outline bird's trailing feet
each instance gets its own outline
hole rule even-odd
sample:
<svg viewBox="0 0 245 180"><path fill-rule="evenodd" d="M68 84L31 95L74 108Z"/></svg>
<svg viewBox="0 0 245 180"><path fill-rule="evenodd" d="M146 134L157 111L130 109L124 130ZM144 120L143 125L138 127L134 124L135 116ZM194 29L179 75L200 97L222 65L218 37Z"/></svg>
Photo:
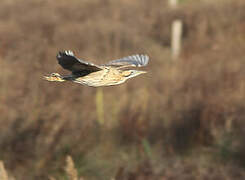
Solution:
<svg viewBox="0 0 245 180"><path fill-rule="evenodd" d="M61 75L57 73L51 73L50 75L46 76L44 76L44 79L48 81L52 81L61 82L65 81Z"/></svg>

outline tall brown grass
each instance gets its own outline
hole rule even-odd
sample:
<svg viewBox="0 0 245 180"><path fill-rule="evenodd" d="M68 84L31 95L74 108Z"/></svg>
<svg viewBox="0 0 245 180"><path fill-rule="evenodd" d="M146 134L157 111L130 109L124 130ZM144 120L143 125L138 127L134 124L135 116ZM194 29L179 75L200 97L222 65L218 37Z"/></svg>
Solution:
<svg viewBox="0 0 245 180"><path fill-rule="evenodd" d="M44 179L49 176L58 179L64 179L63 165L68 154L73 157L78 177L82 176L86 179L172 179L244 179L244 122L245 113L244 97L244 74L245 26L244 21L245 3L241 1L228 1L216 3L184 3L177 9L169 9L165 1L156 0L152 1L101 0L79 1L54 1L38 0L14 1L2 0L0 9L0 157L9 173L17 179ZM51 72L67 73L55 61L57 50L72 49L77 56L96 63L104 63L109 60L137 53L148 53L151 59L145 76L138 77L120 86L104 88L100 91L73 83L51 83L42 80L42 76ZM173 63L170 58L170 24L176 16L184 22L183 47L180 59Z"/></svg>

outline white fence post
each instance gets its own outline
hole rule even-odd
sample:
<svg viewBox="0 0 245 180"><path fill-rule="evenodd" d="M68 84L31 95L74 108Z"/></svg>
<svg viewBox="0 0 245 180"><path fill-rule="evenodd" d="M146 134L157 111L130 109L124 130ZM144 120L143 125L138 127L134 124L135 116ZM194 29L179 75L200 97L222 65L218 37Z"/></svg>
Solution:
<svg viewBox="0 0 245 180"><path fill-rule="evenodd" d="M177 5L177 1L179 0L169 0L169 2L170 6L175 7Z"/></svg>
<svg viewBox="0 0 245 180"><path fill-rule="evenodd" d="M172 22L171 31L171 50L172 58L175 59L173 60L178 59L179 56L181 51L181 46L182 30L182 21L178 19L177 19ZM177 6L178 0L169 0L169 3L172 8L175 8Z"/></svg>

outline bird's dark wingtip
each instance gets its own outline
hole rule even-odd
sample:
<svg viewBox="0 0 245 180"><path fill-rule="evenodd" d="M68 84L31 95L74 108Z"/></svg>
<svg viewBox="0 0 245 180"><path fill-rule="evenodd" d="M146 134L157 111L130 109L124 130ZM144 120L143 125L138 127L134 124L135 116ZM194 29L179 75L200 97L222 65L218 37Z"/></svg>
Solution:
<svg viewBox="0 0 245 180"><path fill-rule="evenodd" d="M66 56L74 56L74 53L70 50L62 50L64 51L60 51L58 52L56 57L59 58Z"/></svg>

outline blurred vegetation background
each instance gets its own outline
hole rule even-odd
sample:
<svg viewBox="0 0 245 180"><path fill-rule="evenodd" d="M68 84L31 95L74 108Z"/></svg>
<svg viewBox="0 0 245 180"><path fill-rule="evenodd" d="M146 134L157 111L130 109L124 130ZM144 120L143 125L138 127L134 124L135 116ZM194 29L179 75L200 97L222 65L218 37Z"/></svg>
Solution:
<svg viewBox="0 0 245 180"><path fill-rule="evenodd" d="M61 0L57 1L39 0L2 0L0 8L0 152L0 160L3 161L9 175L18 179L47 179L52 176L57 179L68 179L64 172L65 159L67 155L72 156L79 177L86 179L134 179L138 180L159 179L245 179L245 173L245 83L245 2L241 0L198 0L181 0L178 8L170 9L167 1L161 0L80 0ZM41 76L52 72L67 73L58 65L55 57L57 52L64 49L73 50L77 56L95 63L104 63L110 60L138 53L144 53L150 55L150 62L147 68L148 73L119 86L96 89L73 83L51 83L43 80ZM177 17L183 21L183 47L180 59L172 62L170 52L170 33L171 22Z"/></svg>

